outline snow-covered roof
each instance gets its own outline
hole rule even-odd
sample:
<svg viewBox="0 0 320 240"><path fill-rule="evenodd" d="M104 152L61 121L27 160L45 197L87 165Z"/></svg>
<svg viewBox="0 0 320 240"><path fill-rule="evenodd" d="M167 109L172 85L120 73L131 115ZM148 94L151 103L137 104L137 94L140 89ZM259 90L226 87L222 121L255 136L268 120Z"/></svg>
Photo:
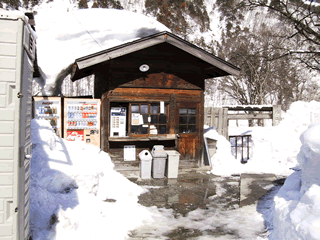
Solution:
<svg viewBox="0 0 320 240"><path fill-rule="evenodd" d="M24 13L20 11L9 11L2 9L0 9L0 19L6 19L15 20L20 19L27 23L28 23L28 17L26 17Z"/></svg>
<svg viewBox="0 0 320 240"><path fill-rule="evenodd" d="M75 10L71 9L67 12L53 11L51 8L47 9L39 9L37 16L35 14L36 29L38 37L37 44L37 48L38 64L46 76L46 83L52 83L60 72L74 62L74 60L80 57L125 43L157 32L166 31L170 31L166 26L153 19L143 15L123 10L107 9L87 9Z"/></svg>

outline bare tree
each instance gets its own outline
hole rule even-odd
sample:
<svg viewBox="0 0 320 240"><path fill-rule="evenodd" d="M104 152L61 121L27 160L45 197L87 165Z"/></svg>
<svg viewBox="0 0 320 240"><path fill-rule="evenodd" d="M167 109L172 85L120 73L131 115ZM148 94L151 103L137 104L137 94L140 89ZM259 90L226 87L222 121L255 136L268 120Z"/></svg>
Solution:
<svg viewBox="0 0 320 240"><path fill-rule="evenodd" d="M247 12L254 10L263 11L263 10L271 16L278 19L281 24L287 29L280 34L277 34L277 37L281 37L287 43L280 48L279 47L276 55L269 56L268 60L273 60L284 57L290 56L298 60L306 67L313 70L320 70L320 48L320 21L319 17L320 11L320 4L310 0L272 0L268 1L264 0L247 0L243 1L237 0L217 0L217 4L224 13L223 16L228 21L234 20L237 23L241 22ZM232 12L233 16L230 16L230 12Z"/></svg>
<svg viewBox="0 0 320 240"><path fill-rule="evenodd" d="M276 104L281 104L285 111L293 101L302 100L305 93L309 74L308 70L300 66L295 58L291 55L279 57L284 49L291 46L284 39L280 34L287 27L276 22L272 25L264 23L273 19L269 18L257 11L249 17L249 21L255 24L245 23L227 27L222 36L222 42L218 46L218 55L223 58L228 60L241 68L241 73L239 77L232 76L221 78L219 82L219 89L224 91L240 104L247 105Z"/></svg>

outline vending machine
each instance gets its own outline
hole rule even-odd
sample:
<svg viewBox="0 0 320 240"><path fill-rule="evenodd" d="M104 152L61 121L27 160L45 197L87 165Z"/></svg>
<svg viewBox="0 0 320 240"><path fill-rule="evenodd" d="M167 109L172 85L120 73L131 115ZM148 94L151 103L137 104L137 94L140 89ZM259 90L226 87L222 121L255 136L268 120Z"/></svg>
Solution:
<svg viewBox="0 0 320 240"><path fill-rule="evenodd" d="M110 114L110 137L125 137L126 135L126 108L124 107L111 107Z"/></svg>
<svg viewBox="0 0 320 240"><path fill-rule="evenodd" d="M51 125L57 136L62 137L61 124L62 124L61 117L61 98L59 97L34 97L34 116L36 119L40 119L47 120Z"/></svg>
<svg viewBox="0 0 320 240"><path fill-rule="evenodd" d="M100 99L78 99L64 98L64 138L68 141L83 141L90 144L100 147Z"/></svg>

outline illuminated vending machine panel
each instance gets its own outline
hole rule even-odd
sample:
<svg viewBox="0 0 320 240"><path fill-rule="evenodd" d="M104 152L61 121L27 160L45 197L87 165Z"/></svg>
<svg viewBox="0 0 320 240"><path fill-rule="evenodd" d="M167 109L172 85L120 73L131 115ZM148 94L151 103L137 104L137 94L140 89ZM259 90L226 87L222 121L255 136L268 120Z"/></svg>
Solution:
<svg viewBox="0 0 320 240"><path fill-rule="evenodd" d="M59 97L34 97L34 117L37 119L47 120L51 125L57 136L62 137L61 134L61 104L61 98Z"/></svg>
<svg viewBox="0 0 320 240"><path fill-rule="evenodd" d="M126 108L124 107L111 107L110 122L110 137L125 137L126 135Z"/></svg>
<svg viewBox="0 0 320 240"><path fill-rule="evenodd" d="M100 147L100 99L64 99L64 138L68 141L83 141L87 143Z"/></svg>

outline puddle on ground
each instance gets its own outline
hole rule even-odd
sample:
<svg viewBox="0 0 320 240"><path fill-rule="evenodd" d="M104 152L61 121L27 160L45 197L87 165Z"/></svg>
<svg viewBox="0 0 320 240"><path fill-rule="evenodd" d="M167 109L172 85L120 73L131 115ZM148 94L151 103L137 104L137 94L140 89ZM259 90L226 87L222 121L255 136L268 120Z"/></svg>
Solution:
<svg viewBox="0 0 320 240"><path fill-rule="evenodd" d="M158 222L143 225L131 231L128 239L132 240L147 239L174 239L178 240L191 239L197 240L204 239L257 239L267 239L267 232L261 230L258 224L256 229L247 219L251 219L251 215L244 214L239 207L240 203L240 176L223 177L199 173L192 172L181 175L176 179L152 179L148 180L134 179L129 179L149 191L139 196L139 203L146 207L152 207L156 206L159 210L161 217L157 217ZM266 200L260 199L256 206L252 205L252 207L245 210L253 213L254 217L257 212L266 216L269 203L278 190L275 187L267 196L263 196ZM267 184L268 188L272 185L277 185L275 180L274 182L262 182L263 186L258 184L260 188Z"/></svg>
<svg viewBox="0 0 320 240"><path fill-rule="evenodd" d="M135 183L149 190L148 192L139 196L139 203L144 206L148 207L155 206L159 208L165 208L174 210L175 217L182 215L185 216L190 212L198 208L207 209L209 205L221 208L222 204L224 209L231 209L239 207L239 177L229 177L223 178L212 175L195 173L189 173L187 174L181 175L176 179L152 179L144 180L130 179ZM152 188L157 185L160 188ZM222 195L228 195L223 198Z"/></svg>
<svg viewBox="0 0 320 240"><path fill-rule="evenodd" d="M172 209L174 218L184 217L190 212L199 208L205 210L212 207L216 209L227 210L239 208L239 201L240 197L239 186L240 176L224 177L220 177L212 175L196 173L188 173L179 176L177 179L150 179L147 180L129 179L149 191L139 196L139 203L144 206L149 207L154 206L161 208ZM201 232L200 230L181 227L179 227L161 235L167 239L191 239L199 237L203 235L218 235L231 234L224 229L217 228L211 232L208 230ZM143 233L133 230L130 234L130 239L153 239L149 233Z"/></svg>

